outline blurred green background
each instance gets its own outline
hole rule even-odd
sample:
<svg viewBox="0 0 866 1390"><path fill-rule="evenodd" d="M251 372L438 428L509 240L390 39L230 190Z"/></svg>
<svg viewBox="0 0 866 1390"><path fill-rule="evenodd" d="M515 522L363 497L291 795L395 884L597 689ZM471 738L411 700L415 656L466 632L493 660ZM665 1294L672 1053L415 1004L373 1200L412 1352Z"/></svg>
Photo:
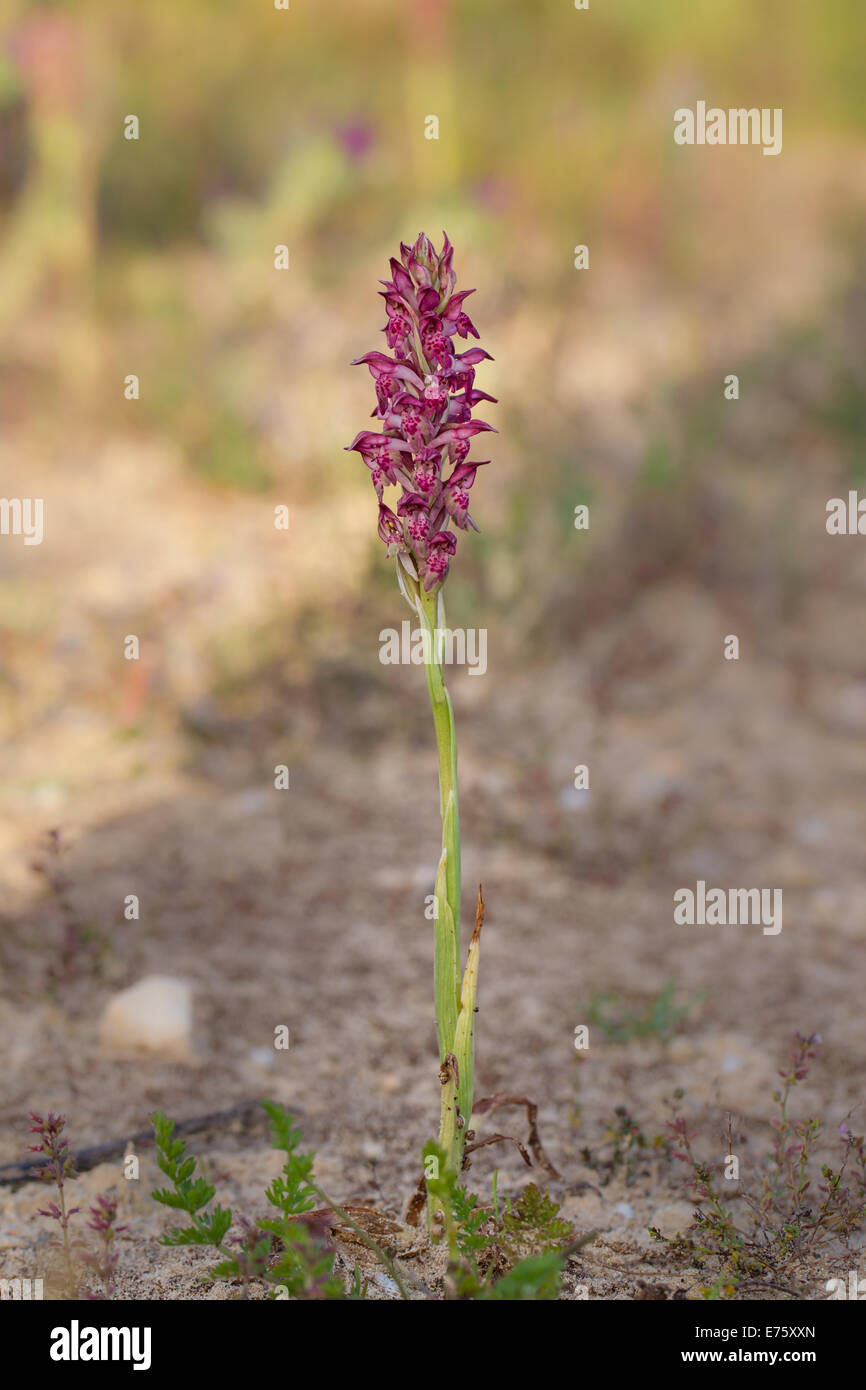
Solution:
<svg viewBox="0 0 866 1390"><path fill-rule="evenodd" d="M269 660L317 664L316 631L329 651L345 626L364 647L397 602L375 532L375 504L364 467L342 449L369 414L370 382L348 359L382 342L377 282L399 240L448 229L462 286L478 286L475 317L494 360L478 382L499 397L492 467L479 477L474 509L483 534L463 541L449 584L453 618L504 622L500 651L543 660L672 575L728 595L773 642L825 565L823 502L865 475L863 216L866 172L860 12L853 3L620 1L577 12L568 0L292 1L290 10L219 0L153 0L146 6L5 1L0 62L2 412L4 492L46 496L47 540L41 551L4 551L4 711L16 726L51 709L64 687L64 654L80 643L90 652L86 696L115 709L117 633L142 627L160 653L147 684L173 704L216 684L251 681ZM784 108L784 152L768 159L756 148L678 148L672 138L674 109L697 102ZM274 504L292 509L289 537L273 536ZM590 531L574 532L574 506L591 504ZM727 373L740 375L741 400L723 400ZM289 245L290 270L274 270L273 247ZM141 400L123 398L127 374L140 376ZM590 269L574 269L576 245L589 245ZM140 139L123 139L126 115L139 117ZM439 140L424 139L426 115L439 116ZM353 621L365 605L376 610L363 631ZM144 697L125 695L133 725Z"/></svg>

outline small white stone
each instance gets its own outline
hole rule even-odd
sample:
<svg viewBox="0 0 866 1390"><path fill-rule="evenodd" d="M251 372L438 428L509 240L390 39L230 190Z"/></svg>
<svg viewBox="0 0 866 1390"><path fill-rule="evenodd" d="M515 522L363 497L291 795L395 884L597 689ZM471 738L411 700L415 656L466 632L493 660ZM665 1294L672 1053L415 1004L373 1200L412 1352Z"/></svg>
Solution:
<svg viewBox="0 0 866 1390"><path fill-rule="evenodd" d="M400 1291L399 1287L395 1281L389 1276L379 1272L373 1274L372 1279L382 1290L392 1296L399 1295Z"/></svg>
<svg viewBox="0 0 866 1390"><path fill-rule="evenodd" d="M117 993L106 1003L100 1023L100 1043L106 1050L127 1054L158 1056L176 1060L185 1060L190 1056L192 1031L192 994L188 985L182 981L168 976L152 975Z"/></svg>
<svg viewBox="0 0 866 1390"><path fill-rule="evenodd" d="M623 1216L626 1220L630 1220L634 1219L634 1211L632 1207L628 1202L620 1201L613 1207L613 1211Z"/></svg>

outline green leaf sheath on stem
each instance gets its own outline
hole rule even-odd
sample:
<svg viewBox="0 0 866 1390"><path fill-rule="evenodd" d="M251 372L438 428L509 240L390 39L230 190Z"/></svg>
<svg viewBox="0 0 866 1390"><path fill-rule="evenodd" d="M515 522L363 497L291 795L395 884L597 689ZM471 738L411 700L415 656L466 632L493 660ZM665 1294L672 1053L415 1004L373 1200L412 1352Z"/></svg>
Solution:
<svg viewBox="0 0 866 1390"><path fill-rule="evenodd" d="M439 1145L444 1152L448 1170L455 1176L460 1172L473 1088L473 1017L466 1012L467 989L461 990L460 967L460 904L461 874L457 774L457 753L453 709L444 681L442 665L443 654L437 634L445 632L445 617L441 589L433 596L418 585L415 591L417 608L426 638L426 669L437 743L442 827L442 849L436 881L434 905L434 973L435 1005L442 1085ZM467 968L467 983L471 979L472 1007L474 1011L474 978L477 971L477 949L469 954L475 963ZM448 1204L432 1199L430 1210L444 1208Z"/></svg>
<svg viewBox="0 0 866 1390"><path fill-rule="evenodd" d="M475 924L468 950L461 994L461 1003L455 1035L454 1053L458 1062L459 1080L456 1103L468 1129L471 1116L474 1094L474 1053L475 1011L480 953L480 941L484 915L484 904L479 886ZM460 1154L461 1160L465 1133L464 1127L460 1143Z"/></svg>
<svg viewBox="0 0 866 1390"><path fill-rule="evenodd" d="M466 1131L458 1126L459 1105L458 1098L458 1067L455 1054L449 1052L440 1070L440 1081L442 1085L441 1114L439 1148L445 1156L444 1196L437 1197L432 1188L428 1188L428 1209L432 1227L435 1223L435 1213L437 1209L442 1210L446 1230L450 1219L450 1193L462 1166L463 1135Z"/></svg>
<svg viewBox="0 0 866 1390"><path fill-rule="evenodd" d="M460 1002L460 895L461 875L457 775L457 749L452 705L444 681L441 657L436 638L436 630L445 631L444 607L440 593L435 596L425 592L420 585L416 591L418 613L427 638L429 659L425 665L433 715L438 757L442 832L442 851L436 881L434 907L434 972L437 1031L441 1063L453 1048Z"/></svg>
<svg viewBox="0 0 866 1390"><path fill-rule="evenodd" d="M456 972L457 948L456 933L453 915L448 899L447 870L448 851L443 847L436 879L434 897L434 993L438 1044L441 1063L452 1049L457 1021L457 1002L453 989Z"/></svg>

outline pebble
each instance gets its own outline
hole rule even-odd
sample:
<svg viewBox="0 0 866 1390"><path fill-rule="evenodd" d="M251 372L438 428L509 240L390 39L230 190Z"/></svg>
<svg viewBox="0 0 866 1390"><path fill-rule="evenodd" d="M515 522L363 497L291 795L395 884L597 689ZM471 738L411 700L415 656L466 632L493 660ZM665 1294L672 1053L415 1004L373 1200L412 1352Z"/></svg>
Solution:
<svg viewBox="0 0 866 1390"><path fill-rule="evenodd" d="M376 1272L372 1276L372 1281L382 1290L392 1296L399 1296L400 1292L399 1287L395 1281L389 1276L385 1274Z"/></svg>
<svg viewBox="0 0 866 1390"><path fill-rule="evenodd" d="M105 1050L130 1055L144 1054L175 1060L187 1060L191 1052L192 1026L192 992L185 982L169 976L152 975L117 993L109 999L103 1011L99 1028L100 1043Z"/></svg>

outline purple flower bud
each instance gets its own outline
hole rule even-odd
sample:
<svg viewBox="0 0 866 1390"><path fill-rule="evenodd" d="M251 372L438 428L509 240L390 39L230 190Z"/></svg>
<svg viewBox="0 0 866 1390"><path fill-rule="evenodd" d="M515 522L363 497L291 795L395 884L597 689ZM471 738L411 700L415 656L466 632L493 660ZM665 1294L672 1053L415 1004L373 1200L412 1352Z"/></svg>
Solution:
<svg viewBox="0 0 866 1390"><path fill-rule="evenodd" d="M453 247L445 234L441 256L422 232L411 247L401 242L399 258L390 258L391 279L382 281L387 319L383 332L392 355L378 351L367 352L353 363L367 366L374 381L377 403L373 415L382 423L382 432L362 430L347 449L359 452L370 472L379 503L378 533L390 553L402 553L429 591L445 579L456 548L456 537L449 527L478 529L468 512L469 496L480 463L466 461L474 436L494 428L471 415L476 404L496 399L474 388L475 367L491 357L481 346L455 353L455 340L480 337L462 305L475 290L454 291ZM383 501L385 487L396 485L402 489L395 511ZM444 465L453 466L449 478L443 479Z"/></svg>
<svg viewBox="0 0 866 1390"><path fill-rule="evenodd" d="M398 293L411 302L415 298L413 281L408 271L392 257L390 263L394 284Z"/></svg>
<svg viewBox="0 0 866 1390"><path fill-rule="evenodd" d="M456 466L448 480L448 485L457 485L469 489L474 484L477 468L488 465L489 459L470 463L462 463Z"/></svg>
<svg viewBox="0 0 866 1390"><path fill-rule="evenodd" d="M474 289L459 292L451 296L442 312L442 319L447 324L454 324L462 311L462 306L466 298L475 293Z"/></svg>
<svg viewBox="0 0 866 1390"><path fill-rule="evenodd" d="M484 360L494 360L491 355L481 348L469 348L466 352L455 355L455 361L473 366L478 364Z"/></svg>
<svg viewBox="0 0 866 1390"><path fill-rule="evenodd" d="M455 423L431 441L431 447L457 440L461 441L468 440L476 434L485 431L496 432L493 427L483 421L471 420Z"/></svg>

